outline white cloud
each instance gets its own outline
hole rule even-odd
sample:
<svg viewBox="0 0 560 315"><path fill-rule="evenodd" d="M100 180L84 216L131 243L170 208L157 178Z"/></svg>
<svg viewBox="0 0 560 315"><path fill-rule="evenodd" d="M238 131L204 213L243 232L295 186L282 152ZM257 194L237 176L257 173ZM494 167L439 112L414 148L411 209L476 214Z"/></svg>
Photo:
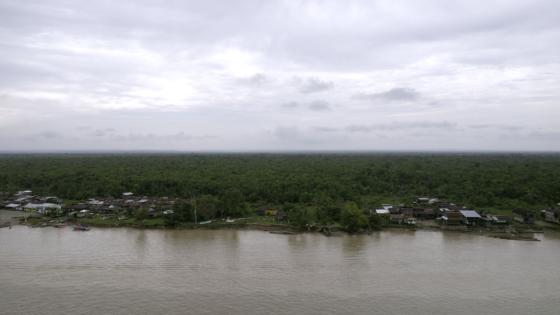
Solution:
<svg viewBox="0 0 560 315"><path fill-rule="evenodd" d="M437 0L405 1L280 1L184 1L162 4L151 1L0 1L0 147L4 149L137 149L218 150L300 149L309 146L319 149L449 149L560 150L557 139L560 95L560 1L457 1L443 5ZM293 141L278 141L291 135Z"/></svg>

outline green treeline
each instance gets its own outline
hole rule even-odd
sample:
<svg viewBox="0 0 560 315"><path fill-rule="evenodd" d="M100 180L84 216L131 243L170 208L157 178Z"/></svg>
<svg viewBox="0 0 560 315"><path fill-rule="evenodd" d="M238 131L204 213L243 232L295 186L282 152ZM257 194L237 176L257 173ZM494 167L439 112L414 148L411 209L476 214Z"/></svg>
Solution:
<svg viewBox="0 0 560 315"><path fill-rule="evenodd" d="M108 196L120 197L123 191L131 191L138 195L161 196L196 197L201 209L210 209L207 216L230 215L241 215L259 206L276 206L289 210L295 208L302 209L298 213L305 218L305 211L312 211L315 218L338 221L345 220L344 214L355 212L355 207L363 209L376 206L382 202L406 202L417 196L433 196L474 207L506 208L548 206L560 202L560 155L551 154L424 154L161 154L81 155L77 154L41 155L0 155L0 191L11 192L23 189L31 189L37 194L52 195L71 200Z"/></svg>

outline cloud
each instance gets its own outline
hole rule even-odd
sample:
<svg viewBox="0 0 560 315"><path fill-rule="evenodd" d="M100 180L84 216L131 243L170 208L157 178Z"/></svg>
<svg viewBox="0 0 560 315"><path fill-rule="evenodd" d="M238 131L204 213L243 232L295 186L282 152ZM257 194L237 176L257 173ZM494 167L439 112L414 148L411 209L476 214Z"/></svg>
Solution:
<svg viewBox="0 0 560 315"><path fill-rule="evenodd" d="M112 138L121 141L129 141L138 142L151 143L155 141L179 141L181 142L186 141L190 141L210 139L216 138L215 136L209 135L192 135L181 131L176 133L169 134L147 133L137 133L119 134L115 134L111 135Z"/></svg>
<svg viewBox="0 0 560 315"><path fill-rule="evenodd" d="M361 132L384 131L392 131L412 129L432 129L451 130L456 129L457 125L454 123L444 121L442 122L418 121L413 121L411 122L394 122L387 124L381 124L359 125L349 125L344 128L345 131L352 132Z"/></svg>
<svg viewBox="0 0 560 315"><path fill-rule="evenodd" d="M550 131L546 130L548 131L534 131L527 134L527 137L531 139L542 141L560 141L560 131Z"/></svg>
<svg viewBox="0 0 560 315"><path fill-rule="evenodd" d="M266 75L261 73L258 73L251 76L238 79L237 81L242 84L245 84L251 86L261 86L271 81L271 79L267 76Z"/></svg>
<svg viewBox="0 0 560 315"><path fill-rule="evenodd" d="M362 93L354 95L353 98L359 100L373 100L396 101L414 101L420 98L420 94L416 90L409 88L398 87L400 88L394 88L384 92L376 93Z"/></svg>
<svg viewBox="0 0 560 315"><path fill-rule="evenodd" d="M327 111L331 110L331 105L327 102L323 100L315 100L305 104L305 107L309 110L318 112ZM285 109L294 109L298 108L302 105L298 102L297 102L292 101L281 104L281 107Z"/></svg>
<svg viewBox="0 0 560 315"><path fill-rule="evenodd" d="M56 132L52 131L45 131L36 135L36 136L41 138L52 139L63 138L63 135L60 134Z"/></svg>
<svg viewBox="0 0 560 315"><path fill-rule="evenodd" d="M147 0L93 1L85 9L80 1L0 1L0 147L6 149L58 149L95 148L138 149L152 147L173 149L242 150L290 148L271 132L271 126L298 126L300 144L315 143L322 149L357 148L366 149L425 148L415 135L442 148L551 149L560 150L560 143L547 136L524 137L522 141L503 141L501 134L527 135L536 130L557 130L560 98L560 34L560 1L495 1L490 5L477 1L459 0L444 6L433 0L404 1L288 1L222 0L160 2ZM391 141L372 141L379 134L386 134ZM459 122L455 128L441 122ZM199 141L205 134L213 137ZM36 141L26 141L32 135Z"/></svg>
<svg viewBox="0 0 560 315"><path fill-rule="evenodd" d="M313 111L327 111L331 109L330 105L328 102L321 100L317 100L313 101L308 104L308 108Z"/></svg>
<svg viewBox="0 0 560 315"><path fill-rule="evenodd" d="M294 126L277 126L273 131L274 136L279 139L283 141L291 141L300 140L300 139L303 135L303 133L298 127Z"/></svg>
<svg viewBox="0 0 560 315"><path fill-rule="evenodd" d="M519 131L524 129L526 127L518 125L496 124L471 124L467 126L472 129L499 129L511 131Z"/></svg>
<svg viewBox="0 0 560 315"><path fill-rule="evenodd" d="M286 102L281 104L281 107L287 109L293 109L299 107L300 104L298 102L290 101L291 102Z"/></svg>
<svg viewBox="0 0 560 315"><path fill-rule="evenodd" d="M334 82L324 81L317 78L308 78L308 79L304 81L305 82L298 84L300 85L299 90L301 93L306 94L321 92L329 90L334 88Z"/></svg>
<svg viewBox="0 0 560 315"><path fill-rule="evenodd" d="M97 129L93 131L92 135L95 137L102 137L114 134L115 130L114 128L105 128L103 129Z"/></svg>
<svg viewBox="0 0 560 315"><path fill-rule="evenodd" d="M339 131L339 129L337 128L332 127L316 126L317 127L313 127L313 130L317 132L324 133L330 133Z"/></svg>

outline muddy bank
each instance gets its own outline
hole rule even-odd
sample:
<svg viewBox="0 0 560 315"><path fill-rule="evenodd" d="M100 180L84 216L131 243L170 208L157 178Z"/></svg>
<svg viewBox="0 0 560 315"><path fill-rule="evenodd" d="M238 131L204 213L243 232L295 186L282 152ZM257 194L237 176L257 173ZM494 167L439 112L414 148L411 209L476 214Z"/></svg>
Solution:
<svg viewBox="0 0 560 315"><path fill-rule="evenodd" d="M171 229L175 230L188 229L213 230L222 230L229 229L266 231L275 234L294 234L307 232L320 233L326 236L334 236L347 234L341 227L329 226L313 226L303 229L286 224L245 222L241 220L234 222L216 221L205 224L186 223L175 226L166 226L163 221L152 224L148 222L140 222L132 220L89 220L62 218L55 219L35 216L31 214L17 211L0 210L0 224L9 224L13 225L20 224L36 227L56 226L59 222L63 222L69 225L80 224L86 224L93 227L108 228L127 227L141 229ZM532 227L519 225L511 226L478 227L438 225L431 221L421 221L414 225L387 225L375 229L358 231L349 234L370 234L377 231L391 229L399 229L411 231L426 230L484 235L489 237L509 240L530 241L538 241L534 234L543 232L546 227L538 225ZM27 216L27 221L22 219Z"/></svg>

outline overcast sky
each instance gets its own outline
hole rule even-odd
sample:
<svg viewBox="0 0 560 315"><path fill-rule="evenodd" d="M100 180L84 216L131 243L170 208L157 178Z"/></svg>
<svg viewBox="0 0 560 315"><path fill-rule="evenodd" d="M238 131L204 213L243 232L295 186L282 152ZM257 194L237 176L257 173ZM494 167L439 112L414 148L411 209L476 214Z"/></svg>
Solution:
<svg viewBox="0 0 560 315"><path fill-rule="evenodd" d="M398 1L295 1L214 1L119 1L26 1L0 0L0 150L174 150L197 151L360 150L560 150L560 1L488 1Z"/></svg>

